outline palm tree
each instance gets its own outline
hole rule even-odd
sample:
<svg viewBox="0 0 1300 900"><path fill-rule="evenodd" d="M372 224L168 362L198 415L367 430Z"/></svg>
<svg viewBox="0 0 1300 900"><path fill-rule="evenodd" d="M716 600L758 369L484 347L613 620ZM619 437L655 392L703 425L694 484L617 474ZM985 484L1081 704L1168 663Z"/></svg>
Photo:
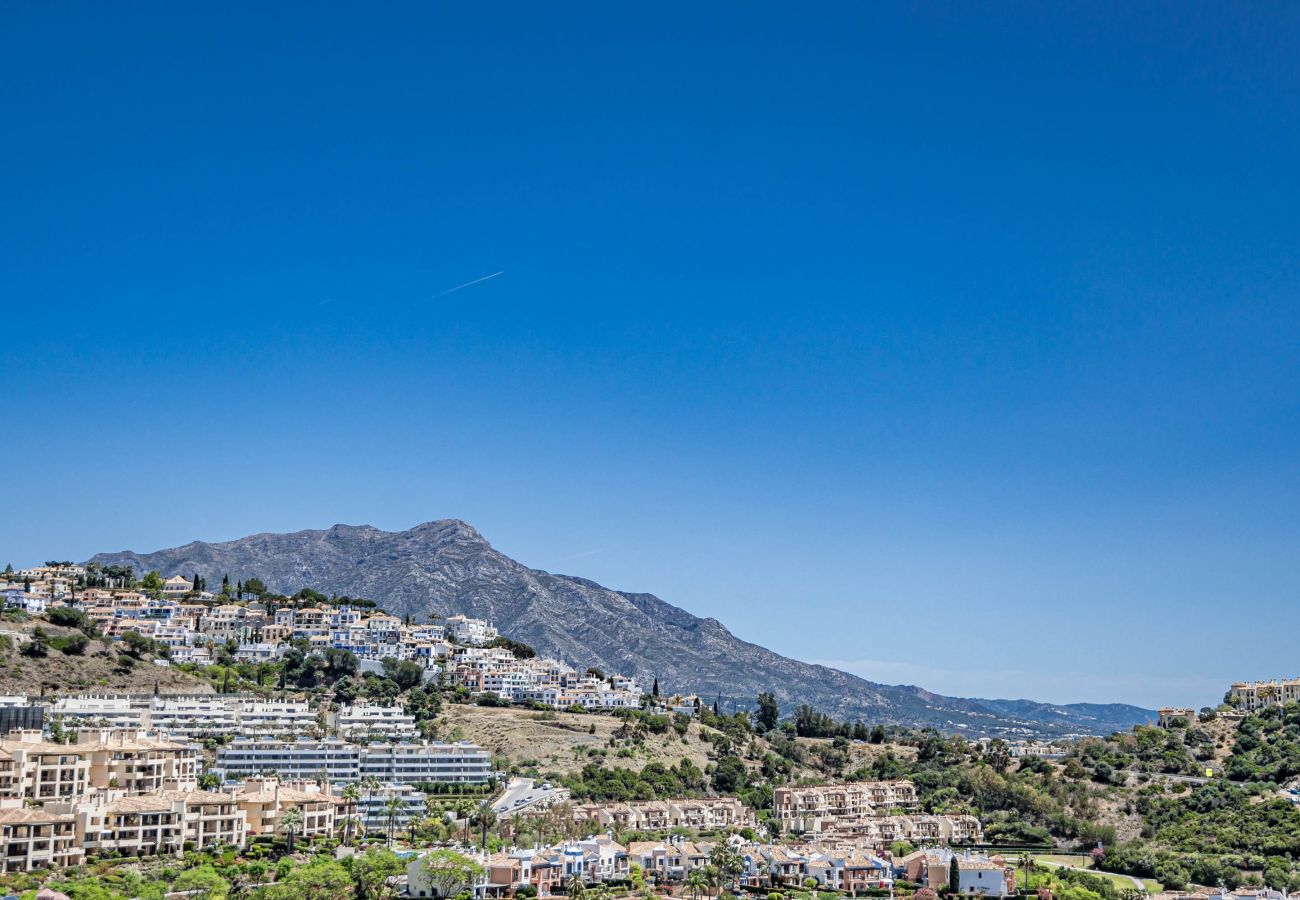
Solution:
<svg viewBox="0 0 1300 900"><path fill-rule="evenodd" d="M586 887L581 875L574 873L568 880L566 885L567 895L571 900L583 900L586 893Z"/></svg>
<svg viewBox="0 0 1300 900"><path fill-rule="evenodd" d="M699 896L702 891L707 892L709 885L709 879L707 874L704 869L696 867L692 869L687 876L685 884L691 891L694 900L698 900Z"/></svg>
<svg viewBox="0 0 1300 900"><path fill-rule="evenodd" d="M360 798L360 790L358 784L352 783L345 786L341 794L342 799L348 802L351 808L355 809L356 803ZM356 815L348 815L344 821L344 845L350 845L351 840L352 826L356 819Z"/></svg>
<svg viewBox="0 0 1300 900"><path fill-rule="evenodd" d="M710 864L703 868L706 881L709 886L717 890L720 895L725 883L724 877L717 866Z"/></svg>
<svg viewBox="0 0 1300 900"><path fill-rule="evenodd" d="M385 811L387 823L387 841L390 848L393 842L393 835L396 821L406 807L406 801L398 795L394 795L389 797L385 804Z"/></svg>
<svg viewBox="0 0 1300 900"><path fill-rule="evenodd" d="M286 831L287 845L287 852L292 855L294 848L294 839L296 831L302 824L303 820L302 814L298 807L291 807L285 811L280 820L280 826Z"/></svg>
<svg viewBox="0 0 1300 900"><path fill-rule="evenodd" d="M479 805L471 817L471 823L477 826L481 833L481 846L486 850L488 830L496 824L497 817L486 800Z"/></svg>
<svg viewBox="0 0 1300 900"><path fill-rule="evenodd" d="M1027 890L1029 886L1030 875L1034 869L1036 864L1033 857L1027 853L1022 853L1019 858L1017 864L1017 868L1023 875L1023 881L1020 886L1023 889Z"/></svg>
<svg viewBox="0 0 1300 900"><path fill-rule="evenodd" d="M355 815L351 815L344 818L343 825L346 838L345 845L350 846L351 838L356 835L363 833L364 823L360 816Z"/></svg>

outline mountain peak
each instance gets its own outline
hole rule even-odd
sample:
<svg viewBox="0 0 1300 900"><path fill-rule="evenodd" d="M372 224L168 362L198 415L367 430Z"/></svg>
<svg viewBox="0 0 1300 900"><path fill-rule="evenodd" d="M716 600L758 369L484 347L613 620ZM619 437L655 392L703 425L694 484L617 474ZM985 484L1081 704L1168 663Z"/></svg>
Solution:
<svg viewBox="0 0 1300 900"><path fill-rule="evenodd" d="M259 578L273 591L290 595L303 587L376 601L394 615L464 614L490 620L506 635L532 645L537 651L572 663L636 676L647 684L656 676L665 689L749 708L759 692L772 690L787 711L804 702L840 718L961 730L967 734L1045 735L1121 730L1155 717L1145 710L1122 706L1081 709L943 697L919 689L879 685L834 669L793 660L735 637L718 620L699 618L652 595L614 591L592 581L532 569L497 552L471 524L459 519L440 519L392 533L367 525L336 525L323 531L259 535L222 543L195 543L154 553L98 554L92 562L132 566L139 572L156 569L166 575L195 573L214 581Z"/></svg>
<svg viewBox="0 0 1300 900"><path fill-rule="evenodd" d="M425 522L411 528L406 533L411 534L434 533L440 536L453 536L487 543L482 536L470 523L458 518L451 518Z"/></svg>

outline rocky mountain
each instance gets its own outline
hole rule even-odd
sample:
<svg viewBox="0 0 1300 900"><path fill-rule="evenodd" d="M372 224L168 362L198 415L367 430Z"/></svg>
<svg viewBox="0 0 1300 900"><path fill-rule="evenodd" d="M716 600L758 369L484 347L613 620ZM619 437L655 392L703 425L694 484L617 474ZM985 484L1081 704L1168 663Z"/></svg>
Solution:
<svg viewBox="0 0 1300 900"><path fill-rule="evenodd" d="M1151 711L1124 705L1051 705L1022 701L987 701L939 696L916 687L880 685L832 668L799 662L737 638L714 618L699 618L652 595L615 591L584 579L531 569L495 550L473 527L459 520L441 520L396 533L371 527L342 525L287 534L259 534L223 543L197 542L151 553L98 553L92 562L133 566L139 572L158 570L165 575L198 573L215 585L227 573L232 581L258 577L272 590L289 594L303 587L375 600L395 615L464 614L491 620L506 635L578 665L638 676L647 684L656 676L665 689L750 707L759 691L773 690L786 711L803 702L834 715L890 724L927 725L963 733L1033 736L1108 732L1155 719Z"/></svg>

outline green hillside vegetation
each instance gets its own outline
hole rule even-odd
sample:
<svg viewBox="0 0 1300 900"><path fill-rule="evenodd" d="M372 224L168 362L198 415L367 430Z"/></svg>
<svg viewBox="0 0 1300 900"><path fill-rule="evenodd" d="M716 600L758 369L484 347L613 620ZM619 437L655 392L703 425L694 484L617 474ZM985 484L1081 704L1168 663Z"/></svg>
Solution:
<svg viewBox="0 0 1300 900"><path fill-rule="evenodd" d="M1125 792L1125 799L1142 823L1140 838L1105 848L1103 867L1141 877L1152 877L1177 888L1190 882L1210 886L1260 885L1291 891L1300 890L1300 808L1277 793L1280 787L1300 771L1300 706L1289 704L1246 717L1238 726L1222 765L1223 775L1202 784L1154 781ZM1205 726L1213 721L1211 714L1180 729L1136 729L1134 733L1083 742L1065 764L1097 782L1119 782L1125 769L1197 774L1218 757L1210 751L1215 741L1207 741Z"/></svg>
<svg viewBox="0 0 1300 900"><path fill-rule="evenodd" d="M1159 880L1167 886L1260 884L1300 891L1300 810L1278 791L1300 773L1300 706L1277 707L1240 720L1209 711L1168 728L1143 726L1104 738L1084 738L1059 762L1030 757L1013 759L1002 740L980 745L935 732L836 720L805 705L781 711L770 693L757 697L756 712L724 713L707 704L695 716L667 715L645 708L602 714L471 697L463 688L425 683L416 664L386 659L381 672L362 674L355 656L340 650L315 651L299 640L280 661L236 664L233 643L214 646L217 665L156 668L147 661L166 652L138 634L109 645L87 620L70 611L53 611L46 619L10 622L34 637L23 649L0 642L0 680L36 677L41 684L63 675L62 688L92 680L109 689L177 677L206 682L215 690L300 695L340 705L360 698L403 705L426 736L457 740L472 723L489 734L518 727L538 736L492 748L503 771L546 779L569 788L574 800L636 800L717 794L741 797L767 819L774 789L780 785L863 779L910 779L916 784L921 807L927 813L974 814L983 821L987 840L994 845L1094 851L1106 871ZM268 606L348 601L304 590L294 597L274 596L252 578L223 594L223 600L255 597ZM533 649L505 637L499 643L525 658ZM1217 774L1206 783L1194 783L1207 767ZM1096 891L1098 886L1074 884L1080 890Z"/></svg>

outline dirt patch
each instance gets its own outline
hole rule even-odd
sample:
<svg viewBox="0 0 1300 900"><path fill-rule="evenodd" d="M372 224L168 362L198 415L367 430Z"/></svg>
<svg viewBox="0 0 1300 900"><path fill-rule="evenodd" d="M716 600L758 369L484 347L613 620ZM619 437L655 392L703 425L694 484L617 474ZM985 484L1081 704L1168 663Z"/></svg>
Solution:
<svg viewBox="0 0 1300 900"><path fill-rule="evenodd" d="M20 650L37 626L52 638L65 638L81 634L74 629L57 627L42 621L19 623L5 622L0 628L0 695L60 696L93 691L132 693L168 692L209 693L212 689L208 682L173 668L158 666L148 659L135 660L119 652L115 646L101 640L90 640L80 655L64 653L52 646L44 657L26 656Z"/></svg>

